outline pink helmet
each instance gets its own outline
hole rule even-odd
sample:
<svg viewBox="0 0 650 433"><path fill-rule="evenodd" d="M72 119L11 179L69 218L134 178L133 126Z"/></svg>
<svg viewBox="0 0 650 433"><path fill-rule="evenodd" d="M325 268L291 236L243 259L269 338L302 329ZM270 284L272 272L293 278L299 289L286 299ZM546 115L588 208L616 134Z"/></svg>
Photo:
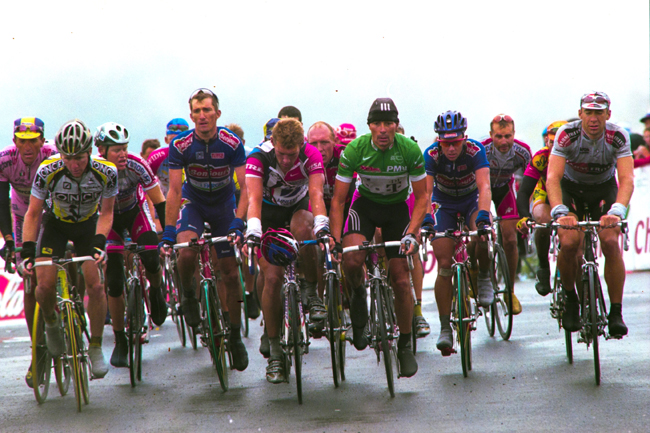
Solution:
<svg viewBox="0 0 650 433"><path fill-rule="evenodd" d="M353 141L357 137L356 130L355 126L351 124L347 123L343 123L343 124L336 128L336 135L341 144L346 145Z"/></svg>
<svg viewBox="0 0 650 433"><path fill-rule="evenodd" d="M299 247L298 243L290 232L285 229L273 229L269 228L263 235L261 239L261 254L270 264L278 266L287 266L297 259Z"/></svg>

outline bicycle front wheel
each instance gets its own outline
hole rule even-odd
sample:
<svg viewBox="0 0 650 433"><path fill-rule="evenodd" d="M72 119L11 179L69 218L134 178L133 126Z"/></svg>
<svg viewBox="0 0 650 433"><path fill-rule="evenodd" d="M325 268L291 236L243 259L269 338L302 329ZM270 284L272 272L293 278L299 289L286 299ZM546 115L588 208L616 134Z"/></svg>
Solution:
<svg viewBox="0 0 650 433"><path fill-rule="evenodd" d="M340 318L341 310L339 281L334 275L330 274L326 276L326 293L328 305L327 315L328 323L328 337L330 348L333 380L335 387L339 387L340 383L340 368L341 356L340 351L341 345L340 341L341 331L341 322Z"/></svg>
<svg viewBox="0 0 650 433"><path fill-rule="evenodd" d="M46 399L48 394L50 382L52 366L52 357L47 348L46 339L44 331L44 320L38 303L36 303L34 314L34 318L32 330L32 364L31 368L33 389L35 397L38 403L43 403Z"/></svg>
<svg viewBox="0 0 650 433"><path fill-rule="evenodd" d="M64 331L67 342L68 359L72 365L72 374L77 410L81 411L83 396L83 378L81 370L81 356L82 356L77 338L78 338L75 328L74 309L70 303L66 303L64 312L65 320L65 326Z"/></svg>
<svg viewBox="0 0 650 433"><path fill-rule="evenodd" d="M294 363L294 370L296 378L297 395L299 404L302 404L302 361L303 349L301 344L302 328L302 320L299 303L301 301L294 287L289 287L288 293L289 299L288 298L290 313L291 339L291 343L293 347ZM287 377L288 375L288 371L286 371Z"/></svg>
<svg viewBox="0 0 650 433"><path fill-rule="evenodd" d="M184 316L180 314L178 310L180 303L180 296L179 285L178 285L174 275L174 270L169 268L169 266L165 266L164 271L165 284L164 285L167 289L168 297L171 310L171 316L173 321L176 325L177 331L182 347L185 347L187 339L186 337Z"/></svg>
<svg viewBox="0 0 650 433"><path fill-rule="evenodd" d="M391 353L387 330L389 324L387 323L385 314L387 310L385 304L387 301L384 297L381 284L380 282L375 282L373 289L376 293L375 300L376 304L375 307L378 332L378 343L383 357L387 381L388 386L391 397L395 397L394 390L394 378L393 374Z"/></svg>
<svg viewBox="0 0 650 433"><path fill-rule="evenodd" d="M495 299L493 303L496 320L500 335L504 340L508 340L511 336L513 323L512 305L513 301L512 296L512 287L506 255L501 245L495 244L494 257L492 264L493 286L495 293Z"/></svg>
<svg viewBox="0 0 650 433"><path fill-rule="evenodd" d="M595 379L596 385L600 385L601 379L601 375L599 351L599 318L597 287L598 287L599 283L598 277L594 269L590 267L588 270L589 298L589 331L591 335L593 346L593 351L595 375Z"/></svg>
<svg viewBox="0 0 650 433"><path fill-rule="evenodd" d="M226 363L226 350L225 331L219 318L220 310L220 305L216 293L216 287L210 280L203 282L203 300L208 302L204 306L206 314L204 322L204 333L207 337L209 351L219 379L220 385L223 391L227 391L229 386L228 379L228 369Z"/></svg>
<svg viewBox="0 0 650 433"><path fill-rule="evenodd" d="M457 296L456 296L458 316L458 339L460 348L462 368L464 377L467 377L472 368L471 363L471 338L470 305L470 299L467 285L468 277L462 267L459 265L456 269L456 282Z"/></svg>
<svg viewBox="0 0 650 433"><path fill-rule="evenodd" d="M141 380L141 367L142 343L141 341L144 310L142 295L142 290L137 279L129 282L127 313L129 349L129 362L130 382L132 387L135 387L137 382Z"/></svg>

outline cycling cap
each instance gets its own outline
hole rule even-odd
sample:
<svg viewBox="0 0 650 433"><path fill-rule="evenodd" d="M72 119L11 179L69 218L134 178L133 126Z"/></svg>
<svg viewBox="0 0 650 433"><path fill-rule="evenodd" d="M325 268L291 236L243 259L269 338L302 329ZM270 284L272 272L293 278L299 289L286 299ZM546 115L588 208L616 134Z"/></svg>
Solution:
<svg viewBox="0 0 650 433"><path fill-rule="evenodd" d="M452 111L448 111L436 117L438 118L434 123L434 129L441 139L452 139L464 136L464 134L467 128L467 120L460 112Z"/></svg>
<svg viewBox="0 0 650 433"><path fill-rule="evenodd" d="M263 128L264 136L264 141L267 141L271 139L272 133L273 128L279 120L279 119L274 117L274 118L269 119L266 123Z"/></svg>
<svg viewBox="0 0 650 433"><path fill-rule="evenodd" d="M289 231L285 229L268 229L263 235L261 239L261 251L262 255L270 264L278 266L287 266L297 259L299 246L297 242Z"/></svg>
<svg viewBox="0 0 650 433"><path fill-rule="evenodd" d="M354 125L349 123L342 123L336 130L336 136L340 143L346 145L355 139L357 135L356 129Z"/></svg>
<svg viewBox="0 0 650 433"><path fill-rule="evenodd" d="M611 101L607 94L603 92L592 92L586 94L582 96L580 102L581 108L590 109L594 109L598 110L603 109L609 109Z"/></svg>
<svg viewBox="0 0 650 433"><path fill-rule="evenodd" d="M557 121L552 123L545 129L546 135L548 135L550 139L550 140L554 140L557 132L559 128L565 124L569 123L568 122L564 120L560 120L562 121Z"/></svg>
<svg viewBox="0 0 650 433"><path fill-rule="evenodd" d="M93 137L89 128L80 120L74 119L61 126L55 137L55 144L58 150L62 155L69 156L74 156L86 152L90 152L93 142Z"/></svg>
<svg viewBox="0 0 650 433"><path fill-rule="evenodd" d="M185 119L181 118L174 118L167 124L166 129L166 135L176 135L189 129L189 124Z"/></svg>
<svg viewBox="0 0 650 433"><path fill-rule="evenodd" d="M129 134L127 129L121 125L113 122L108 122L98 127L94 138L96 147L102 146L123 145L129 143Z"/></svg>
<svg viewBox="0 0 650 433"><path fill-rule="evenodd" d="M25 117L14 120L14 134L17 138L24 139L29 139L36 138L44 135L44 125L43 121L38 118L32 117Z"/></svg>
<svg viewBox="0 0 650 433"><path fill-rule="evenodd" d="M398 111L392 99L388 98L377 98L372 104L369 111L367 121L368 124L379 121L391 121L397 124L399 123L398 115Z"/></svg>
<svg viewBox="0 0 650 433"><path fill-rule="evenodd" d="M650 111L648 111L645 116L640 119L640 122L645 122L645 121L650 119Z"/></svg>

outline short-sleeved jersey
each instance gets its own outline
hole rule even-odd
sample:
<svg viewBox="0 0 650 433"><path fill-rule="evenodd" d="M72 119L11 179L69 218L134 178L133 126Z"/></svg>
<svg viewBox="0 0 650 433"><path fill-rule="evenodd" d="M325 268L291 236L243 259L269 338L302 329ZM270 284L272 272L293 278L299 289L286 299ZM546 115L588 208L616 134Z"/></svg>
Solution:
<svg viewBox="0 0 650 433"><path fill-rule="evenodd" d="M535 189L546 190L545 184L547 176L548 160L551 150L550 148L545 146L534 154L530 163L524 172L524 175L538 181Z"/></svg>
<svg viewBox="0 0 650 433"><path fill-rule="evenodd" d="M357 172L360 182L357 187L360 195L380 204L393 204L405 201L408 196L411 182L416 182L425 179L424 160L421 150L415 142L400 134L396 134L392 145L387 149L383 151L373 144L371 134L366 134L357 138L347 145L340 158L338 173L336 179L346 183L352 183L354 172Z"/></svg>
<svg viewBox="0 0 650 433"><path fill-rule="evenodd" d="M329 209L333 195L335 181L338 171L341 155L345 148L343 145L336 145L333 149L333 153L331 158L327 165L324 167L325 181L323 193L323 197L327 208Z"/></svg>
<svg viewBox="0 0 650 433"><path fill-rule="evenodd" d="M462 197L478 193L478 187L476 181L476 170L483 168L488 168L489 164L487 160L485 149L481 143L472 139L467 139L460 156L454 161L447 159L437 141L424 151L426 174L434 177L433 198L440 200Z"/></svg>
<svg viewBox="0 0 650 433"><path fill-rule="evenodd" d="M58 219L65 222L74 223L87 220L96 214L102 199L114 197L118 194L118 173L115 165L100 157L90 157L87 170L83 173L80 179L73 178L65 166L64 162L59 156L53 156L44 161L39 167L32 186L32 195L38 199L47 201L49 211Z"/></svg>
<svg viewBox="0 0 650 433"><path fill-rule="evenodd" d="M169 147L165 147L154 150L148 157L147 162L154 174L157 178L164 196L166 197L169 190L169 162L168 158L169 152Z"/></svg>
<svg viewBox="0 0 650 433"><path fill-rule="evenodd" d="M24 216L28 208L33 181L39 166L45 159L59 152L54 145L44 144L41 148L38 156L33 164L29 166L25 165L16 146L12 144L4 149L0 153L0 182L8 182L11 187L11 197L12 211L14 215Z"/></svg>
<svg viewBox="0 0 650 433"><path fill-rule="evenodd" d="M531 161L531 154L530 147L525 143L516 139L514 141L512 148L505 154L498 151L492 144L492 138L488 138L482 142L486 153L487 159L490 165L490 178L491 188L497 188L502 187L510 182L516 172L520 170L524 171Z"/></svg>
<svg viewBox="0 0 650 433"><path fill-rule="evenodd" d="M246 163L246 177L258 177L263 179L263 200L267 203L284 207L291 207L308 195L310 175L320 175L324 174L322 156L314 146L307 144L301 147L298 157L293 167L284 174L278 165L274 148L271 142L267 141L250 153Z"/></svg>
<svg viewBox="0 0 650 433"><path fill-rule="evenodd" d="M566 162L564 173L564 178L576 183L587 184L601 184L614 177L617 159L625 157L632 157L629 134L626 130L610 122L606 122L605 130L602 136L595 140L590 139L584 132L582 128L582 120L564 124L557 132L551 154L565 158Z"/></svg>
<svg viewBox="0 0 650 433"><path fill-rule="evenodd" d="M145 201L145 192L153 188L159 184L157 179L147 162L140 157L128 152L126 168L118 172L118 194L115 202L114 209L114 214L121 214L130 210Z"/></svg>
<svg viewBox="0 0 650 433"><path fill-rule="evenodd" d="M193 129L182 133L176 136L169 146L169 169L184 169L186 180L183 186L183 197L204 203L211 204L225 201L234 196L235 188L233 178L233 168L242 166L246 163L244 147L238 136L226 128L218 126L216 135L207 142L200 140Z"/></svg>

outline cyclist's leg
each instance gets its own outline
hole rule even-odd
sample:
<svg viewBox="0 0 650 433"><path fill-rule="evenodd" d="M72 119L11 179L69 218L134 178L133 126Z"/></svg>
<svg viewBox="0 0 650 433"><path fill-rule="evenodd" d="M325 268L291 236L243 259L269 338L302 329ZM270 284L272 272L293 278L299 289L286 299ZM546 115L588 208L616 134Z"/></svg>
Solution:
<svg viewBox="0 0 650 433"><path fill-rule="evenodd" d="M437 343L437 347L445 356L450 354L453 346L453 336L450 321L453 288L452 285L452 258L454 254L455 242L451 239L441 238L433 241L432 245L438 268L438 274L435 283L434 292L439 315L441 331Z"/></svg>
<svg viewBox="0 0 650 433"><path fill-rule="evenodd" d="M183 248L178 251L177 260L179 280L182 291L182 307L185 320L188 326L195 327L199 325L200 321L200 310L198 301L196 288L192 285L192 281L195 274L198 252L192 248ZM180 216L177 224L178 228L177 243L184 243L200 237L203 232L204 224L204 220L198 207L192 202L186 201L183 206L180 212Z"/></svg>
<svg viewBox="0 0 650 433"><path fill-rule="evenodd" d="M477 259L479 271L478 276L478 300L481 306L488 307L492 304L494 297L494 293L489 274L490 260L488 255L487 242L481 238L471 239L469 251L474 251ZM474 210L466 221L466 223L472 231L477 229L475 220L478 214L478 210ZM471 248L472 244L476 247ZM516 241L515 243L515 250L516 248Z"/></svg>
<svg viewBox="0 0 650 433"><path fill-rule="evenodd" d="M537 272L538 283L536 285L536 289L541 295L545 296L551 291L549 254L550 244L550 229L537 229L534 234L535 238L535 242L539 264L539 269ZM535 221L540 224L546 224L551 222L550 210L550 206L545 200L532 202L532 215Z"/></svg>

